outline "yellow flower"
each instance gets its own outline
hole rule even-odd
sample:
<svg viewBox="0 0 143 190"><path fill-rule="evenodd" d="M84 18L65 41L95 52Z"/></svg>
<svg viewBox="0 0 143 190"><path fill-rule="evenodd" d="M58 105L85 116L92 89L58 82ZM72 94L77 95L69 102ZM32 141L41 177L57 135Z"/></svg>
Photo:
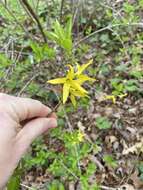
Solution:
<svg viewBox="0 0 143 190"><path fill-rule="evenodd" d="M84 140L84 138L85 134L83 132L79 131L77 136L78 142L83 142Z"/></svg>
<svg viewBox="0 0 143 190"><path fill-rule="evenodd" d="M93 59L92 59L86 64L84 64L80 66L81 65L77 64L77 70L76 75L81 75L86 68L93 63Z"/></svg>
<svg viewBox="0 0 143 190"><path fill-rule="evenodd" d="M115 105L116 101L116 97L113 95L106 95L105 98L105 100L110 100L111 99Z"/></svg>
<svg viewBox="0 0 143 190"><path fill-rule="evenodd" d="M74 136L72 143L74 145L84 141L85 134L81 131L79 129L77 134L76 135L76 139Z"/></svg>
<svg viewBox="0 0 143 190"><path fill-rule="evenodd" d="M95 80L91 78L84 74L82 74L85 69L94 61L90 60L88 63L81 66L77 64L77 70L75 73L74 68L74 67L70 65L68 65L69 69L67 73L66 77L54 79L53 80L49 80L48 83L55 84L63 84L63 102L64 104L67 100L69 96L71 100L71 101L74 106L76 106L76 101L75 97L83 97L87 96L88 92L81 86L85 81L93 81Z"/></svg>
<svg viewBox="0 0 143 190"><path fill-rule="evenodd" d="M125 94L121 94L117 96L121 99L127 96L129 94L126 93Z"/></svg>
<svg viewBox="0 0 143 190"><path fill-rule="evenodd" d="M119 97L121 99L127 96L127 93L123 94L121 94L116 96L114 95L107 95L104 97L104 101L105 100L111 99L114 104L116 103L116 98Z"/></svg>

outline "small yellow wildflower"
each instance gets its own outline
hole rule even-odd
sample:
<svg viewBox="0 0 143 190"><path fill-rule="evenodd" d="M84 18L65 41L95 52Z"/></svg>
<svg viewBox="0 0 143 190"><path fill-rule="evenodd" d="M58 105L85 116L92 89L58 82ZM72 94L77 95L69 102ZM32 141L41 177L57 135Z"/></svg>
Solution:
<svg viewBox="0 0 143 190"><path fill-rule="evenodd" d="M77 70L75 73L74 68L74 67L70 65L68 65L69 69L67 73L66 77L54 79L53 80L49 80L48 83L55 84L63 84L63 102L64 104L67 100L69 96L71 100L71 101L74 106L76 106L76 101L75 97L84 97L88 95L88 91L85 90L81 85L86 81L93 81L95 80L91 78L84 74L82 74L85 69L91 64L92 64L93 60L90 60L88 63L81 66L77 64Z"/></svg>
<svg viewBox="0 0 143 190"><path fill-rule="evenodd" d="M121 99L127 96L127 93L123 94L121 94L116 96L114 95L107 95L104 97L104 101L105 100L111 99L114 104L116 103L116 98L119 97Z"/></svg>
<svg viewBox="0 0 143 190"><path fill-rule="evenodd" d="M115 105L116 101L116 97L113 95L106 95L105 98L105 100L110 100L111 99Z"/></svg>
<svg viewBox="0 0 143 190"><path fill-rule="evenodd" d="M81 131L79 130L77 134L76 138L74 138L74 140L72 142L73 145L77 144L84 141L84 138L85 134Z"/></svg>
<svg viewBox="0 0 143 190"><path fill-rule="evenodd" d="M117 96L121 99L127 96L129 94L126 93L125 94L121 94Z"/></svg>
<svg viewBox="0 0 143 190"><path fill-rule="evenodd" d="M78 142L83 142L84 140L84 138L85 134L83 132L79 131L78 133L77 140L78 138Z"/></svg>

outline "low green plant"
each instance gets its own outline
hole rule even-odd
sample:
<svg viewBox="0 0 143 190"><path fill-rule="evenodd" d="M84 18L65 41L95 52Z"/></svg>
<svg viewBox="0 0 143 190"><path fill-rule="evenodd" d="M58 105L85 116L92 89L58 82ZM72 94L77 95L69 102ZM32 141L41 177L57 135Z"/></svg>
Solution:
<svg viewBox="0 0 143 190"><path fill-rule="evenodd" d="M112 155L104 155L103 160L107 166L114 168L116 168L118 165L116 159L115 161Z"/></svg>
<svg viewBox="0 0 143 190"><path fill-rule="evenodd" d="M39 45L37 42L30 41L30 42L29 44L33 51L34 56L33 54L33 56L35 60L35 61L40 62L47 59L52 60L53 60L55 56L55 52L53 48L51 48L46 44Z"/></svg>
<svg viewBox="0 0 143 190"><path fill-rule="evenodd" d="M143 181L143 163L142 162L138 165L139 175L140 179Z"/></svg>
<svg viewBox="0 0 143 190"><path fill-rule="evenodd" d="M63 29L62 25L57 21L59 20L57 20L54 22L53 27L54 31L52 32L47 32L47 35L49 39L54 41L61 47L65 50L68 55L71 55L72 53L73 44L72 41L72 19L70 18Z"/></svg>
<svg viewBox="0 0 143 190"><path fill-rule="evenodd" d="M57 180L54 180L54 181L48 184L47 185L47 190L65 190L65 188L63 184Z"/></svg>
<svg viewBox="0 0 143 190"><path fill-rule="evenodd" d="M111 85L113 89L112 94L116 96L118 96L128 93L133 92L137 92L139 91L138 82L136 79L123 80L122 78L115 78L111 80Z"/></svg>
<svg viewBox="0 0 143 190"><path fill-rule="evenodd" d="M110 129L112 126L111 122L107 119L109 118L103 117L99 117L97 118L96 119L96 123L95 123L97 127L97 128L102 129Z"/></svg>
<svg viewBox="0 0 143 190"><path fill-rule="evenodd" d="M2 79L5 75L5 70L10 67L13 63L13 61L9 59L9 58L4 55L6 54L0 54L0 78Z"/></svg>

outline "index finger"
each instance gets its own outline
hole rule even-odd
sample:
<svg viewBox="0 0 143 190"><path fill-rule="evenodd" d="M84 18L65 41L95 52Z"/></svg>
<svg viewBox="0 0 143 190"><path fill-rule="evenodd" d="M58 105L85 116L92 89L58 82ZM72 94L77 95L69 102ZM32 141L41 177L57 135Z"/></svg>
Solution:
<svg viewBox="0 0 143 190"><path fill-rule="evenodd" d="M4 97L0 97L1 105L1 109L4 110L10 115L18 121L22 121L28 119L36 117L46 117L51 111L51 109L40 102L40 101L28 98L23 98L6 95L2 96Z"/></svg>

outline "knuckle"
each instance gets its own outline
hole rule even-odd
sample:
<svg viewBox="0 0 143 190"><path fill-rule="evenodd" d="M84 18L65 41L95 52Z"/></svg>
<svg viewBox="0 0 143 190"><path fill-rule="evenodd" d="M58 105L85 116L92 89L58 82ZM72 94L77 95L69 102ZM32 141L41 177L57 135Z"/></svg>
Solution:
<svg viewBox="0 0 143 190"><path fill-rule="evenodd" d="M36 103L40 109L41 108L42 110L43 105L40 101L36 100L33 101L35 101L35 105Z"/></svg>
<svg viewBox="0 0 143 190"><path fill-rule="evenodd" d="M0 100L5 98L6 96L7 98L7 94L3 93L0 93Z"/></svg>
<svg viewBox="0 0 143 190"><path fill-rule="evenodd" d="M36 104L37 105L42 106L42 103L38 100L33 99L29 98L24 98L29 104L32 103Z"/></svg>

